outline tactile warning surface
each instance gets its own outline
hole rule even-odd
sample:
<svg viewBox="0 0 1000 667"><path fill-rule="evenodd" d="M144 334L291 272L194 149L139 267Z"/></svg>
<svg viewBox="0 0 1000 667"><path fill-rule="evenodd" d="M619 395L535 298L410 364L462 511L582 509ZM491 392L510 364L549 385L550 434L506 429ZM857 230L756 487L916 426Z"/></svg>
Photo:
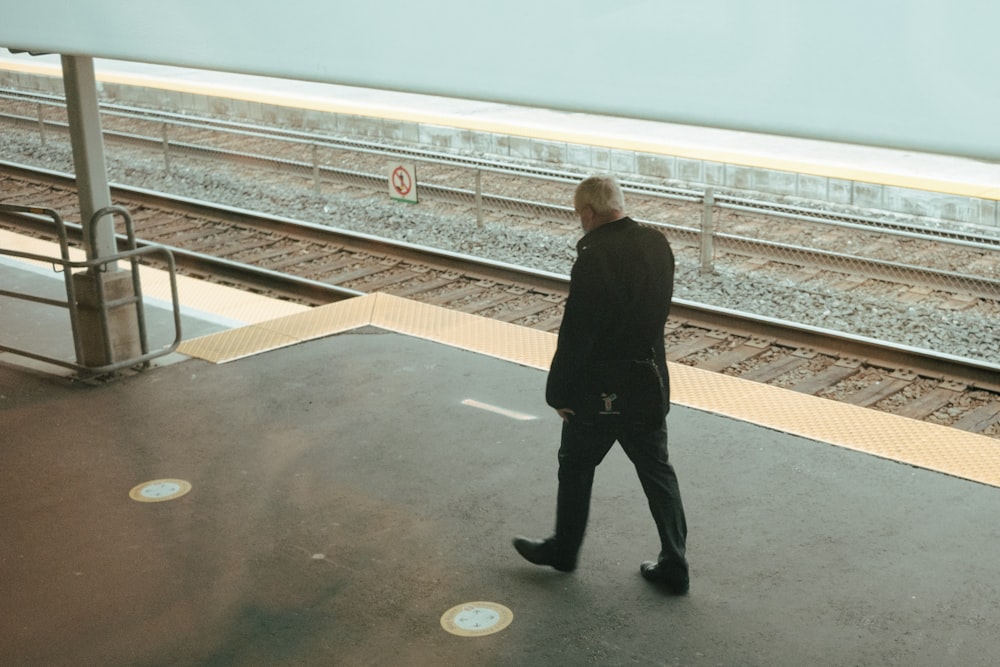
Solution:
<svg viewBox="0 0 1000 667"><path fill-rule="evenodd" d="M540 369L547 369L555 350L556 337L552 334L489 319L481 316L471 315L386 295L373 295L377 297L371 324L395 332L435 341Z"/></svg>
<svg viewBox="0 0 1000 667"><path fill-rule="evenodd" d="M492 356L547 371L556 346L555 335L382 294L364 296L313 309L179 276L177 283L183 305L252 324L183 342L177 352L219 364L297 343L370 325ZM1000 486L1000 440L765 385L671 363L672 397L675 403L743 420L781 431L994 486ZM3 247L49 256L56 254L51 243L0 231ZM162 272L142 266L143 294L168 301L170 284Z"/></svg>
<svg viewBox="0 0 1000 667"><path fill-rule="evenodd" d="M808 438L995 486L1000 486L1000 442L990 438L736 378L670 363L672 398L677 404L716 413ZM557 342L555 335L382 294L373 294L185 342L178 351L220 364L264 351L368 325L465 349L547 371Z"/></svg>
<svg viewBox="0 0 1000 667"><path fill-rule="evenodd" d="M542 369L547 368L555 349L555 335L383 294L372 294L327 305L301 313L222 332L184 342L177 351L218 363L232 361L246 356L367 325L450 345Z"/></svg>
<svg viewBox="0 0 1000 667"><path fill-rule="evenodd" d="M783 389L676 364L670 364L672 398L676 403L732 417L790 433L913 465L1000 487L1000 441L971 433Z"/></svg>

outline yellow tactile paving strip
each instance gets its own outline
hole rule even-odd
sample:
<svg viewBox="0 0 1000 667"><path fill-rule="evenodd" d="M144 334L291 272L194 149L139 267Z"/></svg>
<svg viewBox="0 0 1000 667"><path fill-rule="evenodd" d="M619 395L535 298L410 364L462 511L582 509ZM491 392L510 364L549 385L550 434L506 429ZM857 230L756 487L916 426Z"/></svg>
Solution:
<svg viewBox="0 0 1000 667"><path fill-rule="evenodd" d="M312 309L183 277L179 278L183 306L238 319L247 325L183 342L177 351L219 364L367 325L464 349L547 371L556 343L555 335L382 294L368 295ZM1000 486L1000 441L944 427L671 363L672 400L677 404L730 417L799 436L985 484ZM0 246L51 256L52 245L0 231ZM169 300L169 285L163 273L143 267L143 294L163 300Z"/></svg>
<svg viewBox="0 0 1000 667"><path fill-rule="evenodd" d="M375 295L377 299L371 324L396 332L442 343L540 369L547 369L555 350L556 337L551 334L478 316L465 314L388 295Z"/></svg>
<svg viewBox="0 0 1000 667"><path fill-rule="evenodd" d="M194 339L180 344L179 352L217 363L223 363L261 352L368 325L481 353L540 369L547 369L555 348L555 336L542 332L383 294L373 294L326 305L306 312Z"/></svg>
<svg viewBox="0 0 1000 667"><path fill-rule="evenodd" d="M1000 486L1000 441L986 437L735 378L670 363L672 398L678 404L743 420L780 431L990 485ZM555 335L377 293L318 308L314 312L208 336L182 345L181 352L220 363L252 354L251 348L257 335L261 351L281 346L274 334L281 332L289 344L369 325L469 350L547 371L556 344Z"/></svg>
<svg viewBox="0 0 1000 667"><path fill-rule="evenodd" d="M244 323L258 322L309 310L308 307L262 296L184 276L176 276L179 301L186 307ZM59 249L57 244L0 229L0 248L48 257L59 258ZM148 266L140 266L141 283L144 295L164 301L171 301L169 274ZM86 257L82 249L70 247L70 260L75 261L84 261ZM52 269L52 263L18 259L16 260L44 269Z"/></svg>
<svg viewBox="0 0 1000 667"><path fill-rule="evenodd" d="M770 428L916 466L1000 487L1000 441L991 438L860 407L834 402L826 399L676 364L670 364L672 397L676 403L754 423Z"/></svg>
<svg viewBox="0 0 1000 667"><path fill-rule="evenodd" d="M303 312L310 310L307 306L270 298L180 275L176 279L179 301L186 308L193 309L245 323L262 321ZM170 300L170 286L168 274L164 271L156 270L146 266L140 266L141 282L144 294L166 301Z"/></svg>
<svg viewBox="0 0 1000 667"><path fill-rule="evenodd" d="M371 297L359 297L298 313L182 342L177 351L181 353L217 363L223 363L309 340L338 333L369 324L372 319L373 302Z"/></svg>

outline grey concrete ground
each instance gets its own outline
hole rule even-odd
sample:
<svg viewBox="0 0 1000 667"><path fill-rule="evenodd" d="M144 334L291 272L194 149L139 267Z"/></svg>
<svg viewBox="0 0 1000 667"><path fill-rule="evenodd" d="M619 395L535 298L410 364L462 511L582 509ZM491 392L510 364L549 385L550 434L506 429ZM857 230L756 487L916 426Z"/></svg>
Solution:
<svg viewBox="0 0 1000 667"><path fill-rule="evenodd" d="M366 328L222 365L188 360L96 388L0 363L0 582L0 664L9 665L867 665L995 665L1000 599L1000 491L678 406L670 415L671 447L688 513L692 591L683 599L664 596L638 576L638 564L656 553L655 531L637 480L623 452L614 449L598 472L590 528L578 572L568 575L524 563L508 544L513 534L547 535L553 521L558 420L542 403L543 372L417 339ZM513 610L512 624L495 634L461 638L441 629L441 615L470 600L494 602ZM193 484L189 494L163 503L138 503L128 496L135 484L173 477ZM539 417L522 421L461 403L466 398Z"/></svg>

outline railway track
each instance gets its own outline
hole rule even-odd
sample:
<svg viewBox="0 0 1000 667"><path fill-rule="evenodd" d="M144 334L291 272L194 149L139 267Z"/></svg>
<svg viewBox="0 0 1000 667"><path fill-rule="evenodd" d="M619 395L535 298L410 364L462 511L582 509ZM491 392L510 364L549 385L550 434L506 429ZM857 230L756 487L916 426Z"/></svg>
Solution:
<svg viewBox="0 0 1000 667"><path fill-rule="evenodd" d="M789 280L812 283L817 275L823 284L836 285L859 292L874 288L874 298L880 298L878 283L902 289L901 301L931 304L944 310L995 309L1000 301L1000 238L811 209L718 194L711 207L718 210L715 228L706 233L703 222L704 193L656 184L627 183L634 218L668 232L678 257L699 258L703 274L720 264L756 271L765 263L793 267ZM575 234L577 228L571 209L563 204L570 196L568 187L578 179L574 174L416 149L343 139L278 128L265 128L236 122L104 104L105 140L112 144L133 146L152 156L160 150L168 173L172 156L214 160L230 168L236 165L310 178L318 195L324 185L377 193L385 189L384 159L418 159L427 169L421 177L421 194L446 213L448 204L481 217L484 213L505 226L528 228L541 220L547 232ZM39 126L41 134L66 131L60 98L24 92L1 91L0 118L16 126ZM478 176L489 171L491 185L499 194L484 194ZM749 219L756 219L750 233L739 233ZM529 200L518 196L526 190L537 197ZM472 174L477 174L475 187L468 187ZM28 112L37 107L36 118Z"/></svg>
<svg viewBox="0 0 1000 667"><path fill-rule="evenodd" d="M185 272L283 298L318 304L379 291L550 332L558 330L568 283L565 276L330 228L136 190L115 189L113 201L131 211L141 241L171 247ZM665 338L669 360L840 401L1000 438L1000 370L996 366L781 321L675 299ZM56 174L35 175L4 169L4 201L72 211L77 205L74 183ZM1 221L10 228L44 234L45 224L28 216L11 216Z"/></svg>

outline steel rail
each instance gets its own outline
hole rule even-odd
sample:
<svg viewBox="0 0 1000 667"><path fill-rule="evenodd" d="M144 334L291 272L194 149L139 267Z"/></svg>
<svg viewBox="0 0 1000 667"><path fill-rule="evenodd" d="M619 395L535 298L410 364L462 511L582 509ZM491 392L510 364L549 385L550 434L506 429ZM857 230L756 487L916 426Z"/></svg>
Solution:
<svg viewBox="0 0 1000 667"><path fill-rule="evenodd" d="M851 262L850 273L871 278L941 289L951 288L956 281L962 281L967 289L982 299L997 300L1000 296L1000 280L860 257L720 233L715 235L716 247L734 254L747 255L785 263L798 262L809 266L844 271L844 262ZM569 207L492 196L482 198L496 204L515 202L532 205L543 211L549 219L565 221L573 219L573 211ZM176 207L186 203L195 212L205 211L206 203L184 197L163 195L152 191L118 186L119 191L140 193L151 200L161 196L162 205ZM700 231L692 228L639 219L644 223L671 232L676 242L695 244L699 242ZM456 188L430 185L422 185L424 189L449 201L464 201L474 197L474 193ZM353 183L373 185L376 179L380 185L383 179L370 174L345 170L336 170ZM221 205L212 205L213 214L223 211L230 211L229 216L243 217L257 214ZM302 226L302 230L314 227L320 234L327 233L336 228L286 219ZM41 169L54 182L67 184L68 175ZM0 161L1 166L14 170L20 166ZM446 251L439 251L442 261L449 255ZM28 167L23 173L30 174L35 171Z"/></svg>
<svg viewBox="0 0 1000 667"><path fill-rule="evenodd" d="M963 291L987 300L1000 300L1000 281L984 277L856 256L749 238L736 235L718 233L714 235L716 248L734 254L789 264L796 263L811 267L846 272L845 263L850 262L850 275L936 289L951 290L957 282L963 283ZM691 245L697 244L700 236L700 230L666 225L654 221L640 220L646 224L671 230L675 240L681 240Z"/></svg>
<svg viewBox="0 0 1000 667"><path fill-rule="evenodd" d="M717 328L753 338L772 339L788 347L805 348L836 356L854 358L883 368L905 368L922 375L966 384L991 391L1000 391L1000 365L877 340L836 331L674 298L670 319L709 329ZM149 203L200 214L289 235L295 238L328 242L365 252L376 253L448 268L462 274L527 286L553 294L565 294L568 290L568 276L545 272L369 235L255 212L130 188L115 188L117 195L143 199ZM363 294L358 292L245 264L138 239L136 244L162 246L174 253L179 265L201 273L216 274L262 291L267 291L316 303L326 303ZM44 233L44 225L24 215L7 215L0 218ZM78 234L80 225L67 224L68 229Z"/></svg>
<svg viewBox="0 0 1000 667"><path fill-rule="evenodd" d="M855 359L874 366L889 369L906 368L922 376L966 384L994 392L1000 392L1000 364L957 356L812 326L674 298L672 302L671 319L684 320L702 326L716 327L731 332L739 332L748 337L774 340L782 344L835 356Z"/></svg>
<svg viewBox="0 0 1000 667"><path fill-rule="evenodd" d="M946 291L960 281L965 291L985 300L1000 300L1000 280L839 253L808 248L718 232L714 237L717 248L730 253L787 263L798 262L811 267L845 271L844 263L851 262L850 274ZM496 195L481 196L481 201L490 207L510 212L518 212L529 206L535 216L554 221L565 222L575 220L572 207ZM181 148L200 153L214 153L252 163L282 164L305 172L312 169L311 165L293 161L264 158L250 154L183 144ZM427 198L473 205L476 195L474 191L423 182L421 191ZM323 173L340 181L380 189L385 181L384 176L330 167L321 167ZM691 245L699 242L701 231L651 220L639 219L639 221L683 236ZM923 235L908 234L910 238L927 238ZM987 247L977 243L975 247Z"/></svg>
<svg viewBox="0 0 1000 667"><path fill-rule="evenodd" d="M717 247L728 252L787 263L795 261L814 267L844 271L844 263L851 262L851 274L947 291L958 281L964 282L965 290L980 298L994 300L1000 298L1000 280L903 264L755 239L719 233L714 235ZM278 165L307 173L316 167L307 163L185 143L173 143L172 149L193 154L221 156L249 164ZM574 213L570 207L495 195L485 195L480 200L488 206L500 210L518 212L528 206L537 217L558 221L571 221ZM383 186L384 176L323 166L318 169L327 177L338 181L376 188ZM477 194L470 190L423 183L420 190L429 198L472 205ZM698 243L700 231L650 220L640 221L683 235L690 244ZM105 135L121 140L146 145L154 140L144 136L106 131ZM720 197L721 205L739 209L748 200ZM996 249L987 244L956 241L949 238L949 242L977 248ZM906 237L939 240L922 233L907 232ZM841 221L859 228L863 226Z"/></svg>
<svg viewBox="0 0 1000 667"><path fill-rule="evenodd" d="M129 119L162 122L169 121L175 126L201 130L213 129L249 138L285 141L334 149L416 159L510 174L517 174L566 182L575 182L581 175L576 172L550 169L388 144L332 137L322 134L263 126L214 118L194 118L188 115L101 102L102 113ZM1000 245L1000 236L959 232L932 228L905 222L881 220L867 216L853 215L791 205L719 192L714 195L719 207L822 223L843 223L865 228L916 234L920 238L949 239L994 247ZM706 192L694 189L637 182L623 182L623 187L630 192L691 202L703 200ZM0 91L0 98L34 101L60 107L60 97L7 89ZM0 118L8 118L36 126L40 119L0 113ZM163 137L134 137L159 145L163 143ZM51 121L44 121L62 127L67 125ZM125 133L116 133L124 139Z"/></svg>

